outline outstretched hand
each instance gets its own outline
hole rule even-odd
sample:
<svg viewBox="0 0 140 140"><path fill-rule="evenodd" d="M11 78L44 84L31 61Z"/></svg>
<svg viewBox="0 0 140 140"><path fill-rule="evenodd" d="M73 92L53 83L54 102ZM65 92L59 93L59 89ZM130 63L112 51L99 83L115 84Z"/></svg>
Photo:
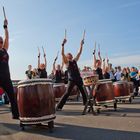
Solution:
<svg viewBox="0 0 140 140"><path fill-rule="evenodd" d="M95 55L96 50L94 48L93 55Z"/></svg>
<svg viewBox="0 0 140 140"><path fill-rule="evenodd" d="M7 26L8 24L8 20L6 18L4 21L4 25Z"/></svg>
<svg viewBox="0 0 140 140"><path fill-rule="evenodd" d="M62 45L63 46L66 44L67 40L65 39L64 38Z"/></svg>

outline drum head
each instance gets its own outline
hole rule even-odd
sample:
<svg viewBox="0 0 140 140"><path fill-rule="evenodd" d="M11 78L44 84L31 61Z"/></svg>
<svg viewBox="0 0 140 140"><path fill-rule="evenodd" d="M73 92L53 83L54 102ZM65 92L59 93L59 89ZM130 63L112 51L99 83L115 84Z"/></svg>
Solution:
<svg viewBox="0 0 140 140"><path fill-rule="evenodd" d="M105 79L97 81L101 84L107 83L111 83L113 82L109 79Z"/></svg>
<svg viewBox="0 0 140 140"><path fill-rule="evenodd" d="M52 84L52 80L51 79L41 78L39 79L31 79L25 80L18 82L18 87L21 86L35 85L38 84Z"/></svg>

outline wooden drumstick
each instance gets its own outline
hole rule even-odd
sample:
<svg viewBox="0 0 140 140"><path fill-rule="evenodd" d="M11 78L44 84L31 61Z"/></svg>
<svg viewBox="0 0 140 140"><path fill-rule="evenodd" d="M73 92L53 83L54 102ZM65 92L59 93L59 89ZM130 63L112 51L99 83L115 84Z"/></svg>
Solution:
<svg viewBox="0 0 140 140"><path fill-rule="evenodd" d="M65 38L64 36L65 40L67 36L67 30L65 28Z"/></svg>
<svg viewBox="0 0 140 140"><path fill-rule="evenodd" d="M84 29L83 37L83 41L85 39L85 35L86 31Z"/></svg>
<svg viewBox="0 0 140 140"><path fill-rule="evenodd" d="M3 11L4 17L6 20L6 15L5 10L3 5Z"/></svg>
<svg viewBox="0 0 140 140"><path fill-rule="evenodd" d="M96 40L95 42L95 46L94 50L96 51Z"/></svg>
<svg viewBox="0 0 140 140"><path fill-rule="evenodd" d="M100 44L98 44L98 50L100 53Z"/></svg>
<svg viewBox="0 0 140 140"><path fill-rule="evenodd" d="M45 55L45 51L43 45L42 48L43 52Z"/></svg>

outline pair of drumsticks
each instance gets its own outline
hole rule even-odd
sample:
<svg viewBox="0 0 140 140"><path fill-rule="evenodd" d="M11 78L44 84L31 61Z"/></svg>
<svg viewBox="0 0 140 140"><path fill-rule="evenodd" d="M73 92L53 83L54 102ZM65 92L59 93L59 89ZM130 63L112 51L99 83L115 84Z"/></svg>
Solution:
<svg viewBox="0 0 140 140"><path fill-rule="evenodd" d="M64 39L68 38L67 37L67 30L65 28ZM84 42L85 36L86 31L84 29L83 35L83 39L82 39ZM59 52L58 50L56 57L54 61L55 61L55 63L58 58Z"/></svg>

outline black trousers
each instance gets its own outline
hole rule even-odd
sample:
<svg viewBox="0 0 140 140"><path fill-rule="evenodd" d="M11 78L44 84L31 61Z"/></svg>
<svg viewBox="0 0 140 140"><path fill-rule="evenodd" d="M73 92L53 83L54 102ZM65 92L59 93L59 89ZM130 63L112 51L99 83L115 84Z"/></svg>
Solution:
<svg viewBox="0 0 140 140"><path fill-rule="evenodd" d="M12 83L13 82L9 79L3 79L5 80L1 79L0 80L0 85L4 90L7 94L10 102L11 104L11 109L13 117L18 117L19 115L18 109L17 102L14 95L14 91Z"/></svg>
<svg viewBox="0 0 140 140"><path fill-rule="evenodd" d="M57 106L58 109L62 109L67 100L70 95L72 90L75 85L79 88L81 94L82 94L83 99L83 103L84 105L87 101L87 96L83 87L83 83L81 82L68 81L68 85L66 91L58 103Z"/></svg>

